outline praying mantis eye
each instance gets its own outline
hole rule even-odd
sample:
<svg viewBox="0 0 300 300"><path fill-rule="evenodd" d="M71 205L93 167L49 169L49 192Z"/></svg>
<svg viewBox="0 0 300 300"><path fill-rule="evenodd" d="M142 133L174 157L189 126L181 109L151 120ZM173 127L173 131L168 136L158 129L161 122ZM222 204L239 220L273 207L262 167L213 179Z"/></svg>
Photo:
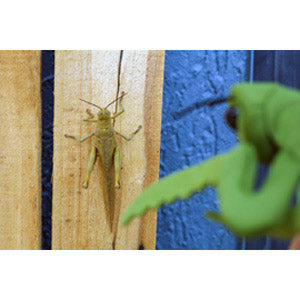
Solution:
<svg viewBox="0 0 300 300"><path fill-rule="evenodd" d="M235 130L237 129L237 118L238 112L236 108L237 107L232 106L226 111L225 116L225 118L228 125Z"/></svg>

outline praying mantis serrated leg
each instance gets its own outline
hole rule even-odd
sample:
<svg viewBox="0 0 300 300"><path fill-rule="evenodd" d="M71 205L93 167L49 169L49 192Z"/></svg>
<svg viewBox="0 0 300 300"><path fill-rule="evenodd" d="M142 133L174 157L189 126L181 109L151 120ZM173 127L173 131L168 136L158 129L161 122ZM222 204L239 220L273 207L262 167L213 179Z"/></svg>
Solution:
<svg viewBox="0 0 300 300"><path fill-rule="evenodd" d="M125 212L122 219L123 226L124 225L128 224L134 217L143 215L148 210L157 208L163 204L174 202L177 199L186 199L194 193L209 185L218 186L223 165L228 158L229 154L224 154L215 157L201 164L192 167L188 169L173 173L172 175L167 176L157 183L151 185L139 196L130 205Z"/></svg>

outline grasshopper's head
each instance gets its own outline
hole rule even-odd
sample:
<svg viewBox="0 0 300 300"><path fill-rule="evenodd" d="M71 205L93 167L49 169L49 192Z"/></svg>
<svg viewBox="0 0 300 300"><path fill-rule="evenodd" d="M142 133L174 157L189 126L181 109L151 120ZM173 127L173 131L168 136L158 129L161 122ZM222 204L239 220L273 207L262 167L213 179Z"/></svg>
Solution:
<svg viewBox="0 0 300 300"><path fill-rule="evenodd" d="M267 123L264 102L269 100L277 87L277 85L270 83L256 83L252 84L248 83L242 83L233 87L229 101L230 106L226 114L226 119L228 123L232 128L236 129L240 140L254 145L256 149L259 160L264 163L269 163L273 158L277 150Z"/></svg>
<svg viewBox="0 0 300 300"><path fill-rule="evenodd" d="M100 108L99 112L97 113L98 117L98 120L107 120L111 118L111 114L109 110L105 108Z"/></svg>
<svg viewBox="0 0 300 300"><path fill-rule="evenodd" d="M121 96L117 98L112 101L107 105L105 107L101 107L93 103L83 99L79 99L79 100L91 105L98 108L99 110L98 114L97 112L98 118L98 120L102 121L105 120L110 120L111 118L111 114L109 110L107 108L112 104L122 99L126 93L124 92L122 92Z"/></svg>

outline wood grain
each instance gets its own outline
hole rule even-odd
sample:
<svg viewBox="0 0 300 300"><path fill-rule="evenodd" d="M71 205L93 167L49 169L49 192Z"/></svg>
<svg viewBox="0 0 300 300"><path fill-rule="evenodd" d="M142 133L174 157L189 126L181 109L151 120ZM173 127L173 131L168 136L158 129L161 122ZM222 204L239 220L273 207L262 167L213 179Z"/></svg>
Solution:
<svg viewBox="0 0 300 300"><path fill-rule="evenodd" d="M40 249L41 245L41 126L41 51L0 51L0 130L0 249Z"/></svg>
<svg viewBox="0 0 300 300"><path fill-rule="evenodd" d="M128 205L147 185L158 179L161 118L162 88L163 81L164 51L55 51L55 91L54 146L53 201L53 212L52 249L155 249L156 223L156 212L151 212L141 220L136 219L127 227L122 227L119 223L116 235L112 234L106 221L103 199L102 198L101 175L97 161L94 168L88 190L82 189L82 184L90 149L93 142L92 138L81 144L73 140L64 138L64 134L71 134L83 137L95 130L95 124L88 124L81 121L86 115L85 108L93 108L77 100L82 98L102 106L114 99L124 91L128 93L122 102L126 112L116 119L115 126L116 130L129 136L140 124L144 127L129 143L117 137L118 143L121 149L123 166L121 177L121 189L116 191L116 200L119 204L120 211L115 212L119 217ZM98 109L92 109L95 113Z"/></svg>

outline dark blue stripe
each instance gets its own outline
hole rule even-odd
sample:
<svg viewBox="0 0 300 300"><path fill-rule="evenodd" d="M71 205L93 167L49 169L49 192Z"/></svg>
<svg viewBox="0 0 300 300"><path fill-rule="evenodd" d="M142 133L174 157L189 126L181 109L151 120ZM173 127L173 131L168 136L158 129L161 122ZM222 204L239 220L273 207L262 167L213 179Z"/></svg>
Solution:
<svg viewBox="0 0 300 300"><path fill-rule="evenodd" d="M52 222L51 224L52 206L52 185L51 181L52 171L53 143L53 116L54 98L53 94L54 88L54 51L42 51L42 249L47 250L51 249L51 230Z"/></svg>
<svg viewBox="0 0 300 300"><path fill-rule="evenodd" d="M280 83L292 87L300 89L300 51L296 50L263 50L259 51L254 51L253 76L253 81L271 81ZM268 237L266 238L246 242L246 249L278 249L282 250L288 248L288 241L272 240ZM265 174L266 176L267 171L260 171L260 184L263 180Z"/></svg>

